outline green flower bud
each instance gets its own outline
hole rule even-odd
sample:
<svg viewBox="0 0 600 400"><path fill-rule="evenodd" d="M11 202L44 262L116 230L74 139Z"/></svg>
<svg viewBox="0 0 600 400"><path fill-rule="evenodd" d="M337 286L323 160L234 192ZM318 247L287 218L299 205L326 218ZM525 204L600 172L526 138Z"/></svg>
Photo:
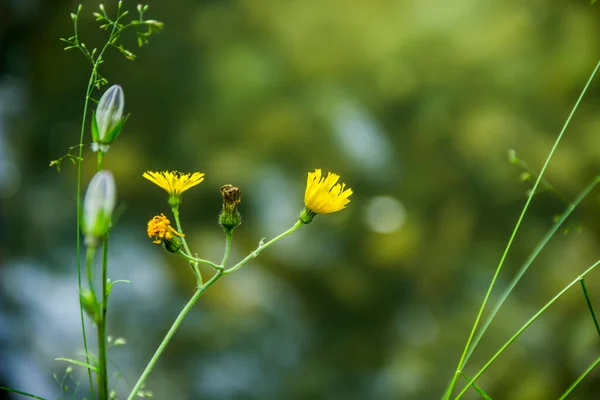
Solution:
<svg viewBox="0 0 600 400"><path fill-rule="evenodd" d="M83 308L86 313L96 324L99 320L100 313L99 312L98 304L91 290L87 289L82 289L80 295L83 307Z"/></svg>
<svg viewBox="0 0 600 400"><path fill-rule="evenodd" d="M85 236L85 241L86 245L95 247L99 245L100 241L108 232L111 225L111 218L116 202L116 190L113 175L108 171L104 170L96 173L90 182L84 198L82 229Z"/></svg>
<svg viewBox="0 0 600 400"><path fill-rule="evenodd" d="M123 115L125 102L123 89L118 85L113 85L103 94L98 103L97 109L93 116L91 129L93 142L92 147L92 151L100 151L104 152L108 151L109 145L115 140L122 130L125 122L128 117Z"/></svg>
<svg viewBox="0 0 600 400"><path fill-rule="evenodd" d="M220 190L223 198L223 207L219 217L219 223L226 231L230 232L236 227L241 224L241 215L237 209L237 205L241 200L241 190L233 185L229 184L222 186Z"/></svg>

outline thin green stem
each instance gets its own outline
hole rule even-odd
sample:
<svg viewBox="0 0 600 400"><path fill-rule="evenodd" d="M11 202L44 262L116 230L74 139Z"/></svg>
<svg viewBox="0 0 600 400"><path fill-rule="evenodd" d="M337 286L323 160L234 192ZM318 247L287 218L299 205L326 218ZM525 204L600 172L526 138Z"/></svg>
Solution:
<svg viewBox="0 0 600 400"><path fill-rule="evenodd" d="M503 253L489 286L479 310L460 358L448 389L446 393L446 398L449 398L452 394L467 354L483 313L500 272L525 215L548 166L573 116L592 81L600 67L600 60L593 71L563 126L548 155L522 210Z"/></svg>
<svg viewBox="0 0 600 400"><path fill-rule="evenodd" d="M98 347L99 365L98 367L100 372L97 376L99 391L99 399L104 400L108 399L108 383L107 362L106 339L106 322L108 298L107 287L107 271L108 249L108 235L103 240L102 271L102 302L101 315L98 324Z"/></svg>
<svg viewBox="0 0 600 400"><path fill-rule="evenodd" d="M101 171L103 168L104 151L98 150L97 155L97 171Z"/></svg>
<svg viewBox="0 0 600 400"><path fill-rule="evenodd" d="M593 363L588 366L588 367L578 378L561 396L558 400L564 400L578 385L599 363L600 365L600 357L598 357Z"/></svg>
<svg viewBox="0 0 600 400"><path fill-rule="evenodd" d="M179 250L177 254L184 258L192 263L202 263L210 266L218 270L218 269L222 269L220 265L216 264L211 261L195 257L188 255L183 251Z"/></svg>
<svg viewBox="0 0 600 400"><path fill-rule="evenodd" d="M176 207L172 207L172 213L173 213L176 224L177 229L179 233L183 234L182 226L181 226L178 206L174 206ZM181 239L183 246L185 250L186 254L191 255L191 252L184 236L182 236Z"/></svg>
<svg viewBox="0 0 600 400"><path fill-rule="evenodd" d="M89 98L92 91L95 78L95 68L89 78L85 97L83 114L82 118L77 165L77 177L76 222L77 239L76 240L77 267L78 289L80 300L79 304L80 308L80 313L81 325L86 362L89 366L89 359L84 315L83 300L81 296L82 290L81 255L81 216L82 212L81 197L81 183L82 167L83 145L83 141L85 130L85 124L87 116L87 111L89 103ZM94 400L94 393L92 375L91 371L88 367L88 377L92 395L92 400Z"/></svg>
<svg viewBox="0 0 600 400"><path fill-rule="evenodd" d="M41 397L22 391L6 387L2 386L0 386L0 390L2 390L15 393L21 395L36 399L41 400L46 400L45 398Z"/></svg>
<svg viewBox="0 0 600 400"><path fill-rule="evenodd" d="M226 230L226 242L223 259L220 265L220 266L222 270L225 266L229 258L231 249L232 237L232 230Z"/></svg>
<svg viewBox="0 0 600 400"><path fill-rule="evenodd" d="M233 272L237 270L243 266L247 262L251 259L256 257L265 249L274 243L286 236L290 234L304 224L300 221L297 221L294 226L279 235L268 242L262 244L245 258L230 269L225 270L224 274L228 274Z"/></svg>
<svg viewBox="0 0 600 400"><path fill-rule="evenodd" d="M484 323L473 341L467 354L460 368L462 370L498 312L517 284L546 245L566 220L579 205L600 182L600 176L597 176L576 198L574 201L569 204L560 217L553 225L528 258L516 275L502 294Z"/></svg>
<svg viewBox="0 0 600 400"><path fill-rule="evenodd" d="M474 383L473 382L473 387L480 395L482 397L486 400L492 400L490 396L480 387ZM461 370L461 375L468 381L470 381L470 378L465 374Z"/></svg>
<svg viewBox="0 0 600 400"><path fill-rule="evenodd" d="M599 335L600 335L600 327L590 299L585 282L583 278L580 280L585 299L593 319L596 328Z"/></svg>
<svg viewBox="0 0 600 400"><path fill-rule="evenodd" d="M223 275L223 271L219 270L208 281L198 288L192 297L182 310L169 330L150 361L147 365L128 397L128 400L133 400L160 357L174 334L185 317L192 308L203 293Z"/></svg>
<svg viewBox="0 0 600 400"><path fill-rule="evenodd" d="M492 357L477 373L462 390L455 399L456 400L462 397L468 389L487 369L500 355L505 350L540 316L565 293L580 281L584 277L593 270L600 264L600 261L597 261L564 288L548 302L515 333Z"/></svg>
<svg viewBox="0 0 600 400"><path fill-rule="evenodd" d="M202 286L202 276L199 270L198 265L198 261L189 259L192 258L190 250L184 235L180 221L179 214L179 210L178 206L172 206L172 212L174 216L175 221L178 232L182 235L180 238L182 243L185 250L185 254L190 257L185 257L190 261L190 265L197 280L198 286Z"/></svg>

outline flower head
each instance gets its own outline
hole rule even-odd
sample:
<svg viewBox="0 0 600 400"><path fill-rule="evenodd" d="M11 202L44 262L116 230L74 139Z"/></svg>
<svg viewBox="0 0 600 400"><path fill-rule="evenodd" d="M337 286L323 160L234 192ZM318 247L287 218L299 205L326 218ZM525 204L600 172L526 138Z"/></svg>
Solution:
<svg viewBox="0 0 600 400"><path fill-rule="evenodd" d="M110 227L112 214L115 207L116 199L116 192L113 174L108 171L104 170L96 173L89 184L84 198L82 228L86 238L86 243L89 247L98 245L99 241L108 231Z"/></svg>
<svg viewBox="0 0 600 400"><path fill-rule="evenodd" d="M169 204L173 207L177 207L180 202L180 195L188 189L201 183L204 179L204 174L199 172L189 173L181 173L177 171L171 171L155 172L147 171L143 173L143 177L147 179L165 190L169 193Z"/></svg>
<svg viewBox="0 0 600 400"><path fill-rule="evenodd" d="M344 209L350 201L349 197L353 192L350 188L346 189L345 183L338 183L340 176L334 173L328 172L327 177L322 177L321 169L317 169L313 172L309 172L308 175L304 201L306 208L300 215L300 221L306 224L310 223L316 214L324 214L336 212Z"/></svg>
<svg viewBox="0 0 600 400"><path fill-rule="evenodd" d="M161 215L153 217L148 223L147 228L147 233L149 238L153 239L153 243L158 244L163 244L166 250L170 252L177 252L181 247L181 241L176 237L183 237L184 235L178 232L170 225L170 221L162 212Z"/></svg>

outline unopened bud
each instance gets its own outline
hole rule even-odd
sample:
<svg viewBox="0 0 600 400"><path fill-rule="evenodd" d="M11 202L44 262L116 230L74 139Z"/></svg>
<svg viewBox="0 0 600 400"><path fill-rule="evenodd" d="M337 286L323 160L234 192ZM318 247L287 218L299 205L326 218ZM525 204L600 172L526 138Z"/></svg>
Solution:
<svg viewBox="0 0 600 400"><path fill-rule="evenodd" d="M105 152L108 150L108 146L114 141L121 132L128 116L123 117L125 101L123 89L118 85L113 85L104 93L100 99L95 113L92 119L92 127L91 127L93 143L92 150L97 151L99 150Z"/></svg>
<svg viewBox="0 0 600 400"><path fill-rule="evenodd" d="M241 215L237 209L237 205L241 200L241 190L230 184L222 186L220 190L223 198L223 207L220 215L219 216L219 223L226 231L230 232L241 223Z"/></svg>
<svg viewBox="0 0 600 400"><path fill-rule="evenodd" d="M86 313L96 324L99 320L99 311L97 302L91 290L87 289L82 289L80 295L83 308Z"/></svg>
<svg viewBox="0 0 600 400"><path fill-rule="evenodd" d="M96 173L90 182L84 198L82 227L85 238L86 245L94 247L98 246L101 239L107 234L111 224L111 218L116 202L116 190L113 175L108 171L104 170Z"/></svg>

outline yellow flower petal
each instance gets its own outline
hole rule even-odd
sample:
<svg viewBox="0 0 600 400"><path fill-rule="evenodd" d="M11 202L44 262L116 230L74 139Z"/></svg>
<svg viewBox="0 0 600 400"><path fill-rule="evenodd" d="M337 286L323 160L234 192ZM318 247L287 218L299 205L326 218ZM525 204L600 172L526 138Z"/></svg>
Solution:
<svg viewBox="0 0 600 400"><path fill-rule="evenodd" d="M176 171L167 171L159 172L145 171L142 176L163 189L168 192L170 196L175 196L177 197L190 188L199 184L204 180L204 174L199 172L189 173L183 173Z"/></svg>
<svg viewBox="0 0 600 400"><path fill-rule="evenodd" d="M304 201L306 206L311 212L319 214L324 214L336 212L345 208L350 201L349 196L354 192L350 189L345 189L346 185L343 183L338 183L340 176L336 174L329 172L327 176L323 178L321 169L317 169L313 172L309 172L308 175Z"/></svg>

